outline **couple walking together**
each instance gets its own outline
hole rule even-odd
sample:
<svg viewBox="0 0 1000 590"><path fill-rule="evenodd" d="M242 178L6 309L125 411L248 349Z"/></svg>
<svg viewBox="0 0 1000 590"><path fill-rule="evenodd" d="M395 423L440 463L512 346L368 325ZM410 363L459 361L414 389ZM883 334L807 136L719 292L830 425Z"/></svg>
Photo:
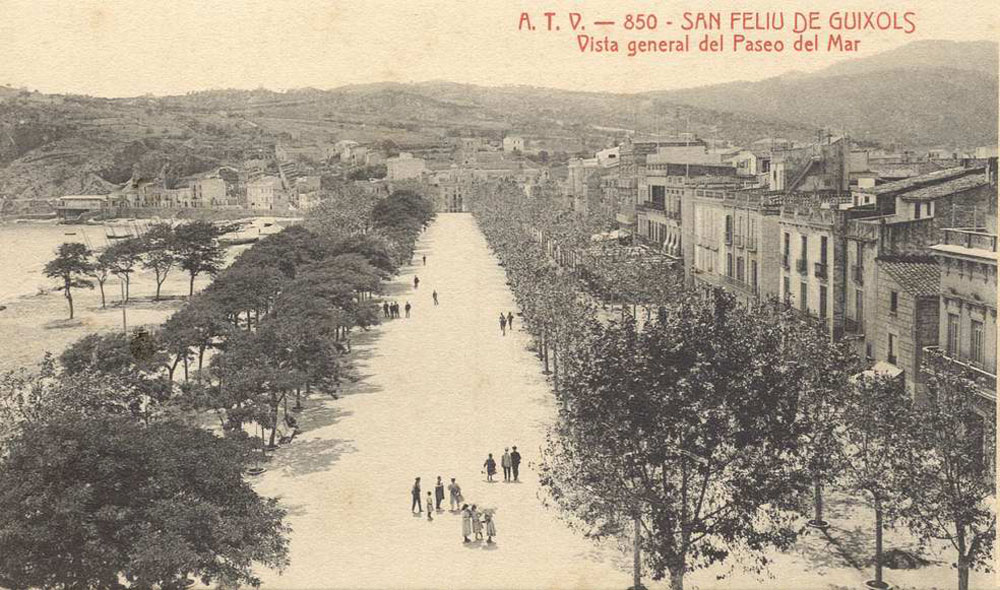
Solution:
<svg viewBox="0 0 1000 590"><path fill-rule="evenodd" d="M501 466L504 471L504 482L518 481L519 473L519 467L521 460L521 456L515 445L512 452L506 447L501 460ZM492 453L489 453L484 465L487 476L487 481L492 482L496 471L496 462L493 458Z"/></svg>

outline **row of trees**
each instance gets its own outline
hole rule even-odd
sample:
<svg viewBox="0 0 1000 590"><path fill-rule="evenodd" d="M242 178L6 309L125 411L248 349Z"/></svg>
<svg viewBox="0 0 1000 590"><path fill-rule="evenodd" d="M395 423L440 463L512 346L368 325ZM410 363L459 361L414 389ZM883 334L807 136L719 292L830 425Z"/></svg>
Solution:
<svg viewBox="0 0 1000 590"><path fill-rule="evenodd" d="M274 499L258 497L243 475L260 464L261 451L277 444L282 429L294 431L294 408L313 392L334 395L345 371L350 332L379 322L374 297L410 251L415 235L431 217L426 208L396 209L401 215L414 210L420 218L371 220L371 210L389 207L374 200L364 220L351 220L348 231L320 213L305 226L295 226L263 239L242 254L158 328L87 335L56 358L46 357L37 371L12 371L0 377L0 546L0 586L72 589L101 588L182 589L194 578L206 583L258 585L254 564L279 569L288 564L286 513ZM217 427L205 429L203 416L215 416ZM421 205L419 196L403 198Z"/></svg>
<svg viewBox="0 0 1000 590"><path fill-rule="evenodd" d="M189 275L189 295L193 295L195 278L204 273L214 276L224 265L224 251L217 238L233 229L203 221L193 221L174 227L167 223L154 224L142 235L116 241L100 253L95 253L82 243L64 243L57 250L55 258L46 264L43 271L46 277L58 280L69 307L69 317L73 320L74 314L72 291L79 288L93 288L95 281L100 288L102 307L106 307L105 283L111 275L118 277L123 282L123 302L128 303L132 275L140 268L154 272L156 287L154 300L159 300L162 286L171 270L178 267Z"/></svg>
<svg viewBox="0 0 1000 590"><path fill-rule="evenodd" d="M768 552L791 547L808 510L812 525L824 527L824 490L833 487L866 503L873 511L875 586L882 582L882 532L887 525L903 524L923 543L949 543L957 554L958 588L967 590L969 570L989 568L995 531L994 481L983 465L985 440L995 440L993 430L981 431L975 388L939 362L929 363L921 401L916 404L899 381L870 372L844 343L832 343L822 329L777 304L739 305L719 290L709 298L671 282L669 293L621 279L608 284L625 302L657 302L657 318L640 324L624 310L620 320L599 315L574 276L552 263L545 250L531 239L543 215L526 216L521 194L498 189L491 200L474 203L474 213L506 269L529 330L535 335L546 371L551 370L560 411L545 452L542 477L551 501L588 535L632 541L637 559L657 579L669 577L672 588L681 589L687 572L732 560L755 572L766 568Z"/></svg>

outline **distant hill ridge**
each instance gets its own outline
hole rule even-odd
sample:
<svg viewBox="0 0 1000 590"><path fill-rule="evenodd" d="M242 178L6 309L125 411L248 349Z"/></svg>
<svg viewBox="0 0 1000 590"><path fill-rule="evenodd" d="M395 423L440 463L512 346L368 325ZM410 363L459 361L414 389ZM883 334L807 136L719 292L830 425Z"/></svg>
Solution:
<svg viewBox="0 0 1000 590"><path fill-rule="evenodd" d="M329 90L306 88L280 92L265 90L216 90L161 97L146 96L116 99L44 94L0 86L0 198L45 198L84 191L97 178L118 183L134 174L182 176L224 164L239 165L244 157L278 141L322 146L338 139L432 143L450 135L519 133L568 153L592 151L621 138L619 129L666 134L684 131L745 144L766 136L811 140L819 128L831 128L859 139L917 147L948 145L967 147L996 143L998 47L992 42L921 41L869 57L841 62L815 73L794 73L757 82L738 82L681 90L627 94L558 90L529 86L486 87L438 81L413 84L381 83L346 86Z"/></svg>

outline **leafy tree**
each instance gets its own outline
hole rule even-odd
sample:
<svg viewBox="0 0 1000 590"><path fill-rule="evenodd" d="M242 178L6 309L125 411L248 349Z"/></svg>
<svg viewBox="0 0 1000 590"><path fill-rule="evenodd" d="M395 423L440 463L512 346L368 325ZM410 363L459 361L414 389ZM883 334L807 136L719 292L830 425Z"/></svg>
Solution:
<svg viewBox="0 0 1000 590"><path fill-rule="evenodd" d="M159 301L162 285L166 279L169 271L177 261L174 251L175 235L172 227L166 223L159 223L150 227L148 231L142 236L143 254L142 267L154 271L156 283L155 301Z"/></svg>
<svg viewBox="0 0 1000 590"><path fill-rule="evenodd" d="M978 392L981 386L964 377L942 359L931 355L926 361L925 402L918 404L920 420L914 421L914 452L906 471L906 482L903 488L909 500L902 514L910 528L925 542L936 540L946 541L957 552L958 590L969 590L969 570L990 570L996 530L996 515L993 508L996 490L989 457L995 452L996 420L992 402L985 403Z"/></svg>
<svg viewBox="0 0 1000 590"><path fill-rule="evenodd" d="M671 588L681 590L686 572L726 560L735 552L747 558L746 567L763 568L767 562L762 553L769 547L787 548L795 538L793 499L801 487L794 470L795 435L794 430L797 372L782 359L780 335L719 292L711 302L691 298L671 308L662 321L647 323L640 331L629 318L622 324L595 325L586 344L576 347L576 369L565 374L558 392L561 418L545 452L542 482L555 502L574 516L592 537L626 536L629 523L637 523L642 532L640 543L654 579L670 576Z"/></svg>
<svg viewBox="0 0 1000 590"><path fill-rule="evenodd" d="M372 211L376 198L351 184L340 184L330 191L327 197L309 211L305 224L310 229L322 235L327 235L335 239L369 233L372 228Z"/></svg>
<svg viewBox="0 0 1000 590"><path fill-rule="evenodd" d="M193 221L178 226L174 229L175 243L175 248L174 252L178 265L189 274L189 296L193 295L194 280L199 274L206 273L213 276L223 268L225 257L225 251L218 241L219 237L234 230L229 227L222 227L206 221Z"/></svg>
<svg viewBox="0 0 1000 590"><path fill-rule="evenodd" d="M94 260L93 266L90 276L97 282L101 296L101 302L102 310L106 308L105 284L111 271L110 261L105 257L98 255Z"/></svg>
<svg viewBox="0 0 1000 590"><path fill-rule="evenodd" d="M911 484L904 476L908 455L913 447L912 430L913 413L911 399L899 379L880 374L868 373L859 375L844 392L844 407L842 427L835 431L837 438L835 447L841 455L840 461L844 468L840 480L847 489L861 495L874 511L875 559L875 578L869 584L879 587L886 587L883 577L883 531L886 521L892 522L898 517L903 498L902 491Z"/></svg>
<svg viewBox="0 0 1000 590"><path fill-rule="evenodd" d="M0 536L5 550L0 554L0 585L13 588L74 589L97 588L155 588L179 590L194 576L204 583L259 585L250 567L255 563L279 569L288 563L287 526L282 523L285 513L274 499L262 499L242 477L248 454L237 442L220 438L202 429L164 420L145 426L126 416L67 413L29 426L11 442L8 455L0 463Z"/></svg>
<svg viewBox="0 0 1000 590"><path fill-rule="evenodd" d="M125 238L110 245L100 256L98 264L107 266L113 274L119 277L124 283L125 291L124 302L128 303L130 295L130 282L131 276L137 266L142 262L143 246L141 238Z"/></svg>
<svg viewBox="0 0 1000 590"><path fill-rule="evenodd" d="M69 319L73 319L74 315L72 288L93 288L93 283L85 278L92 272L93 266L90 260L91 251L82 243L64 243L58 247L56 257L45 265L43 272L46 277L60 280L62 289L69 305Z"/></svg>

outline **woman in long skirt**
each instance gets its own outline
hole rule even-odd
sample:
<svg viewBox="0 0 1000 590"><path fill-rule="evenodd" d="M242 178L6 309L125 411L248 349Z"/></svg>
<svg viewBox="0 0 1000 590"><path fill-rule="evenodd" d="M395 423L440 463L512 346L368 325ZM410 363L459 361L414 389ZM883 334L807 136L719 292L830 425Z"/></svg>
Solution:
<svg viewBox="0 0 1000 590"><path fill-rule="evenodd" d="M472 521L471 512L468 505L464 504L461 509L462 515L462 530L464 542L469 544L470 540L469 537L472 533Z"/></svg>
<svg viewBox="0 0 1000 590"><path fill-rule="evenodd" d="M496 531L494 518L492 510L488 510L484 512L484 516L486 528L487 543L492 545L493 541L493 537L496 536Z"/></svg>

